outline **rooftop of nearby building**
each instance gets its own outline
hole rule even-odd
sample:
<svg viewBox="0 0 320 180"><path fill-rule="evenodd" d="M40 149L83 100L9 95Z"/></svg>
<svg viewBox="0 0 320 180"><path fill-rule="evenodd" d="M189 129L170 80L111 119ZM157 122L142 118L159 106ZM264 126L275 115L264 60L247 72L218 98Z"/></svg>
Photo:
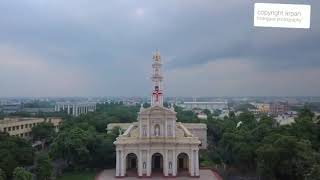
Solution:
<svg viewBox="0 0 320 180"><path fill-rule="evenodd" d="M40 120L44 120L45 118L28 117L27 117L6 117L2 120L0 120L0 124L4 124L18 122L25 121ZM46 119L52 119L50 120L57 119L62 119L59 117L51 117Z"/></svg>

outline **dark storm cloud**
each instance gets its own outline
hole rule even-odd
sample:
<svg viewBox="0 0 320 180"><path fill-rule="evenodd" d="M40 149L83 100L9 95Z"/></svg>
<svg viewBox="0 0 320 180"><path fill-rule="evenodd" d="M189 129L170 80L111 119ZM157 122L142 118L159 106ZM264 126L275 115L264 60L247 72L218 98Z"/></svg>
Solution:
<svg viewBox="0 0 320 180"><path fill-rule="evenodd" d="M320 14L320 1L308 1L312 6L311 30L265 28L253 27L253 7L254 1L241 1L237 0L219 1L206 0L202 1L96 1L83 0L71 1L58 0L52 1L47 0L13 1L5 0L0 2L0 52L2 56L2 69L7 68L0 75L5 76L4 72L13 72L16 78L9 79L0 79L1 84L7 84L0 96L25 95L39 96L44 95L71 95L75 93L79 95L144 95L148 93L150 81L146 78L150 75L151 57L156 48L160 49L164 59L166 71L175 73L180 76L177 70L186 68L190 70L214 62L228 59L247 60L253 64L256 70L268 72L272 71L302 69L320 67L319 53L320 41L319 24ZM38 87L39 91L26 93L19 90L19 77L22 68L30 77L30 82L33 86ZM49 78L55 86L51 89L43 89L39 84L46 83ZM33 73L29 73L27 68L19 67L22 64L38 67ZM184 89L172 81L170 88L183 93ZM301 1L276 1L286 3L306 3ZM237 90L245 91L245 89L236 89L228 95L238 95ZM58 81L65 78L70 80L62 84ZM265 94L273 95L278 93L271 90ZM49 72L42 72L42 67L47 67ZM210 94L209 90L198 94ZM52 73L59 68L59 73ZM42 78L36 76L41 72Z"/></svg>
<svg viewBox="0 0 320 180"><path fill-rule="evenodd" d="M203 46L196 52L192 52L184 54L176 58L175 63L170 64L172 68L179 67L187 67L191 65L204 64L211 61L228 58L253 59L257 64L262 66L264 70L269 69L277 69L280 67L293 68L307 66L320 66L320 56L319 52L320 42L320 25L318 21L320 17L320 2L316 1L308 2L312 7L311 29L305 29L269 28L253 27L253 2L248 1L238 8L225 11L218 16L212 18L212 23L204 22L210 24L204 27L209 33L203 35L207 37L213 43L207 46ZM292 1L281 1L284 3L295 3ZM193 36L194 40L200 36Z"/></svg>

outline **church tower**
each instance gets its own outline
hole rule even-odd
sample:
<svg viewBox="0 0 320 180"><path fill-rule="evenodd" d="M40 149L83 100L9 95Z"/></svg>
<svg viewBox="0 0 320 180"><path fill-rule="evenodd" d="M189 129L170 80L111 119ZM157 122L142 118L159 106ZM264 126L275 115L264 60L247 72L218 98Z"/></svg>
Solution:
<svg viewBox="0 0 320 180"><path fill-rule="evenodd" d="M152 66L153 70L152 77L151 77L153 84L153 89L151 97L151 106L163 106L163 93L162 82L163 78L161 70L162 63L161 62L161 57L159 51L157 50L155 54L153 56L153 62Z"/></svg>

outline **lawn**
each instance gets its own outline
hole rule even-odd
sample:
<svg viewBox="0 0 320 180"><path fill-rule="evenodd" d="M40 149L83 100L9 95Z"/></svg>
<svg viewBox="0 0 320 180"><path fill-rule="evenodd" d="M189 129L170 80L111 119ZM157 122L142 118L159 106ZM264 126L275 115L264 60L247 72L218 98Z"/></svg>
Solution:
<svg viewBox="0 0 320 180"><path fill-rule="evenodd" d="M69 172L65 173L60 177L57 178L57 180L94 180L96 175L98 174L95 172L90 171L86 172L86 171L84 172Z"/></svg>

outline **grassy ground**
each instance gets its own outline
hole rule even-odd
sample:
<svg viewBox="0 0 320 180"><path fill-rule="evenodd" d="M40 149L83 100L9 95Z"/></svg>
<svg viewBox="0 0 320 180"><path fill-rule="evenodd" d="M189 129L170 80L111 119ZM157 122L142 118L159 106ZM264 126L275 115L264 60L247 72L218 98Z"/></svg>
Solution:
<svg viewBox="0 0 320 180"><path fill-rule="evenodd" d="M95 172L67 172L69 173L64 173L62 176L57 178L57 180L94 180L96 175L98 174Z"/></svg>

